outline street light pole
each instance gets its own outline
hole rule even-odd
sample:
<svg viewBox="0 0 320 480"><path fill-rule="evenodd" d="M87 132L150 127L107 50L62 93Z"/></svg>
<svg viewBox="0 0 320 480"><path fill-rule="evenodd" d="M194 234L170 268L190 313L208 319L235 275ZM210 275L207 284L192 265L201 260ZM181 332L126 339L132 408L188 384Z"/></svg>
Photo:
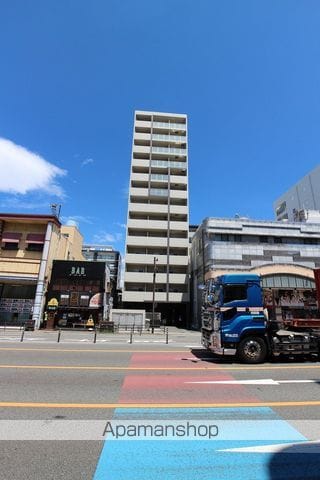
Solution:
<svg viewBox="0 0 320 480"><path fill-rule="evenodd" d="M154 256L153 274L153 291L152 310L152 320L151 329L152 335L154 332L154 324L155 306L155 293L156 275L156 263L158 259L155 257Z"/></svg>

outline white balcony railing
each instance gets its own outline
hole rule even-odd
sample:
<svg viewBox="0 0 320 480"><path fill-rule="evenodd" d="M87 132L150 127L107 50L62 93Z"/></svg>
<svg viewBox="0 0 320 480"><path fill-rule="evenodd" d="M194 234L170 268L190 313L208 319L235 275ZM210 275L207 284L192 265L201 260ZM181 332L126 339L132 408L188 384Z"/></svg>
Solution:
<svg viewBox="0 0 320 480"><path fill-rule="evenodd" d="M159 122L153 122L153 127L168 128L179 130L186 130L186 126L185 124L177 123Z"/></svg>
<svg viewBox="0 0 320 480"><path fill-rule="evenodd" d="M152 153L158 153L171 154L182 155L186 155L187 150L186 149L169 147L162 147L152 146Z"/></svg>

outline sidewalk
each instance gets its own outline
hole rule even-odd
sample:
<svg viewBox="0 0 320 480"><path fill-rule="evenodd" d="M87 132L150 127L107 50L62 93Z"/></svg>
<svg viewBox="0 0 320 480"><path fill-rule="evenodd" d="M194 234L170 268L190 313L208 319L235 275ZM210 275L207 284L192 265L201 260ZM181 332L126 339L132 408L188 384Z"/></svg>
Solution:
<svg viewBox="0 0 320 480"><path fill-rule="evenodd" d="M184 344L200 345L200 333L198 332L181 329L174 327L160 328L155 329L153 335L151 331L135 332L131 332L131 330L123 330L118 333L108 332L102 332L84 329L84 330L69 329L61 330L46 330L24 331L18 327L14 328L5 327L7 328L0 327L0 342L22 342L43 343L65 343L122 344L154 343L163 344L175 344L179 343Z"/></svg>

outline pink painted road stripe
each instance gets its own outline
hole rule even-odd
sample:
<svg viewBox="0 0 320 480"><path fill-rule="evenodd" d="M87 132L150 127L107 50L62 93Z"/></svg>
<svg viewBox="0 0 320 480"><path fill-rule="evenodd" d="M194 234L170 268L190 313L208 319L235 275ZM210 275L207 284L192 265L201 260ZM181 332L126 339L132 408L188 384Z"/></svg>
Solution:
<svg viewBox="0 0 320 480"><path fill-rule="evenodd" d="M204 362L192 354L188 352L182 353L166 352L156 353L149 352L147 353L134 353L131 358L130 366L133 367L172 367L170 368L179 367L202 368L206 365L212 367L216 365L212 362L208 361Z"/></svg>
<svg viewBox="0 0 320 480"><path fill-rule="evenodd" d="M180 354L163 352L165 353L136 353L132 355L130 366L134 366L163 367L163 371L158 370L153 373L150 371L145 374L128 373L125 378L123 383L119 401L121 403L150 403L150 405L161 403L181 403L181 400L186 403L208 403L226 403L256 402L260 400L251 394L247 387L240 385L223 385L193 384L187 383L201 380L206 381L210 381L234 380L234 377L227 373L217 366L217 369L206 372L202 370L197 372L200 363L203 369L204 362L199 362L194 364L190 361L184 361L183 358L191 358L191 354ZM166 371L165 368L180 367L178 366L194 365L195 369L194 375L189 371L182 372L176 371Z"/></svg>

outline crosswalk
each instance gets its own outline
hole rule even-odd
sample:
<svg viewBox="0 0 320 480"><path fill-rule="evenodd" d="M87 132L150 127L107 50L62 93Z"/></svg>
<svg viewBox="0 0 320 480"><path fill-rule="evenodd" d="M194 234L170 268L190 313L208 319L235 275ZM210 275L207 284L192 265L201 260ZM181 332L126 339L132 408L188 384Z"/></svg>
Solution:
<svg viewBox="0 0 320 480"><path fill-rule="evenodd" d="M211 438L200 438L193 435L185 437L155 438L154 434L146 438L133 438L127 435L117 440L106 438L93 480L128 480L170 479L179 480L237 480L304 479L308 478L316 480L319 476L305 476L307 465L313 475L319 473L319 459L314 456L315 444L309 456L301 455L299 467L295 463L295 456L288 453L298 444L306 445L306 438L289 423L278 416L271 408L250 406L258 399L250 393L245 385L233 383L233 377L219 368L210 373L210 379L219 382L212 390L212 384L204 383L195 385L191 383L200 379L209 381L209 373L200 373L199 363L193 363L193 371L166 373L157 370L153 373L146 375L129 372L124 379L119 400L121 407L115 409L113 421L127 425L131 423L145 425L184 425L188 422L197 425L201 422L205 426L218 425L218 434ZM176 367L185 359L183 355L145 352L132 354L130 367L147 365L155 368L161 365L165 368ZM208 408L203 405L215 402L221 404L220 408ZM182 403L195 405L187 409ZM142 409L139 405L150 405ZM241 407L241 403L249 406ZM236 402L239 406L233 407Z"/></svg>

